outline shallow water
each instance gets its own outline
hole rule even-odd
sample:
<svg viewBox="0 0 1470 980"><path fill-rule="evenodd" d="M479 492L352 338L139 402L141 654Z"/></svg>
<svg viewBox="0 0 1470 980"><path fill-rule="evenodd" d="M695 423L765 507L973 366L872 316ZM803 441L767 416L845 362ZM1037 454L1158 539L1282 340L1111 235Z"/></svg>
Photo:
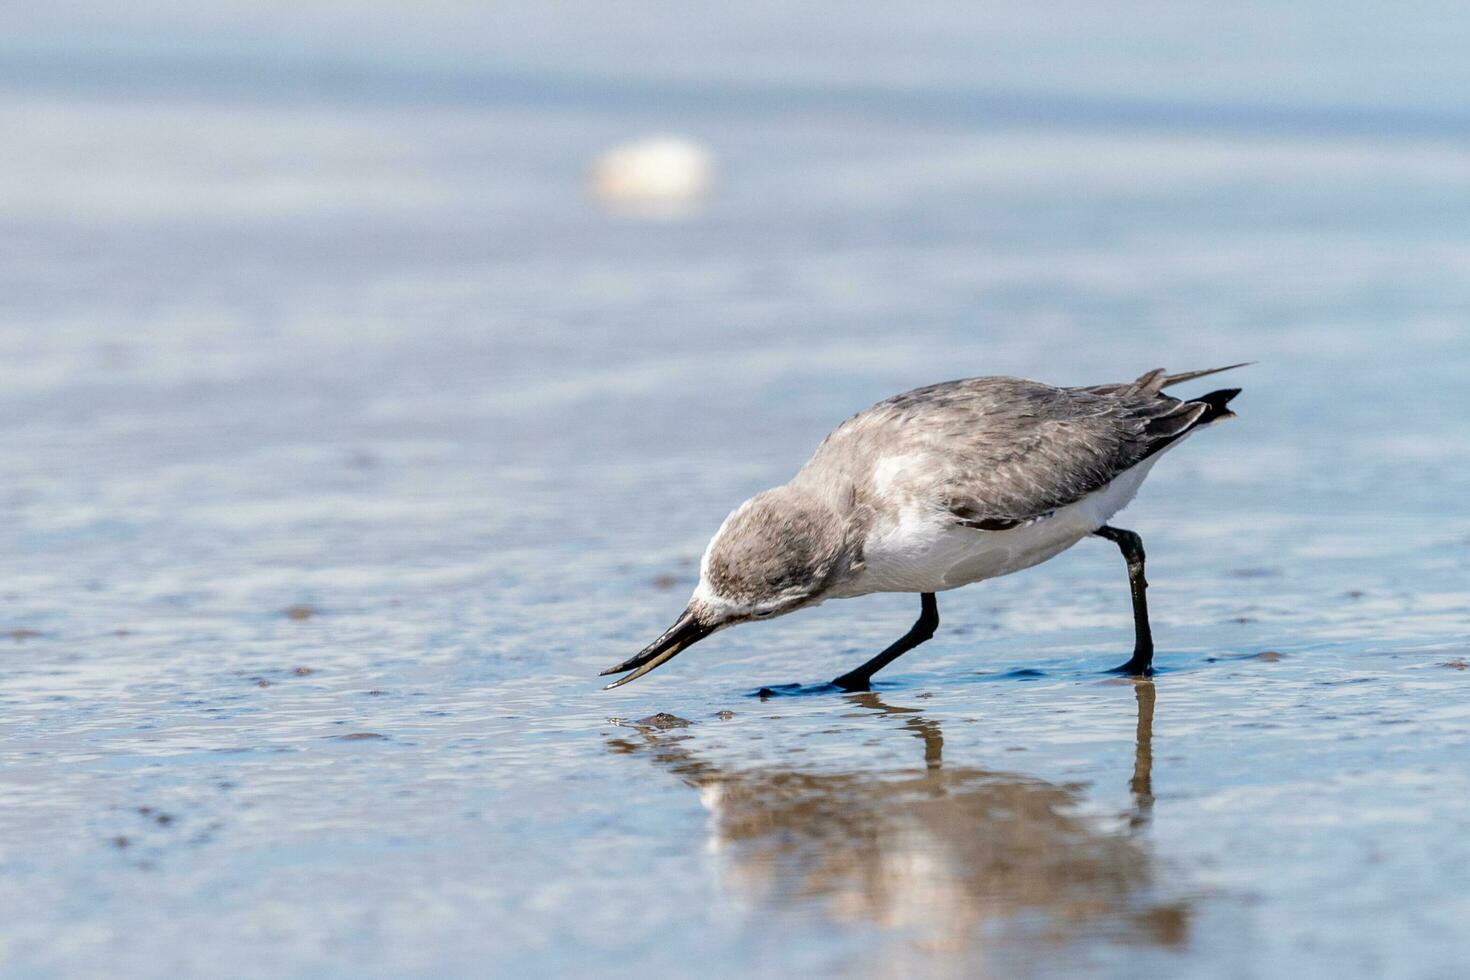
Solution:
<svg viewBox="0 0 1470 980"><path fill-rule="evenodd" d="M545 99L536 83L468 92L434 76L404 100L315 97L196 66L131 89L19 60L0 91L0 250L0 551L1 969L5 974L474 975L681 973L1052 975L1075 967L1113 976L1457 976L1469 952L1470 535L1466 309L1470 309L1470 144L1441 100L1438 130L1293 108L1319 125L1294 127L1221 82L1229 119L1017 108L1001 120L953 108L967 90L939 68L925 83L961 95L909 117L923 91L869 113L817 65L797 83L768 71L761 86L646 105L636 89ZM884 672L873 694L842 695L820 685L896 637L917 614L912 597L868 597L721 634L632 686L603 694L595 674L655 636L681 608L705 540L732 505L789 475L834 423L886 394L947 377L1000 372L1088 384L1247 359L1238 419L1170 454L1120 521L1146 539L1160 674L1141 684L1106 676L1132 638L1124 568L1111 544L1088 542L1039 569L941 596L940 635ZM654 222L601 213L580 195L582 167L607 144L652 128L693 132L719 154L722 186L703 212Z"/></svg>

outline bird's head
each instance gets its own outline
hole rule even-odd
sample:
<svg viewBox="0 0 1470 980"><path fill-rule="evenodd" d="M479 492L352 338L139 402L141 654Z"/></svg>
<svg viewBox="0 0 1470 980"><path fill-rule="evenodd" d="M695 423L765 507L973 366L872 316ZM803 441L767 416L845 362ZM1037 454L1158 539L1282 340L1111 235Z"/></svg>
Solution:
<svg viewBox="0 0 1470 980"><path fill-rule="evenodd" d="M623 663L603 671L603 675L631 672L607 687L618 687L652 670L713 632L744 621L773 618L819 602L834 579L851 567L853 558L848 522L826 496L788 485L759 493L730 514L710 542L701 561L700 580L683 613L657 640Z"/></svg>

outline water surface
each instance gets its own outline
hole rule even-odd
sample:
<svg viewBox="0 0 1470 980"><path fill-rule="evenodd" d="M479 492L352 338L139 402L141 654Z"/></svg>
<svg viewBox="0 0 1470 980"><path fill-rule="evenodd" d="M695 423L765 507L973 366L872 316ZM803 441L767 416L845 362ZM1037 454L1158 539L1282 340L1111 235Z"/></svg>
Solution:
<svg viewBox="0 0 1470 980"><path fill-rule="evenodd" d="M1070 109L968 99L1015 80L942 58L926 76L874 106L819 60L798 78L751 59L681 69L723 93L712 106L696 90L547 97L544 81L569 67L550 55L522 86L442 88L464 65L444 60L407 96L358 99L189 62L168 83L107 81L112 59L143 58L120 41L75 70L15 56L0 92L0 417L0 628L0 964L7 975L858 974L1197 976L1457 976L1469 951L1470 648L1470 451L1463 436L1470 362L1470 151L1454 99L1375 98L1372 78L1295 101L1289 125L1244 71L1210 76L1140 117L1136 76L1060 76ZM1106 676L1132 640L1125 569L1107 542L1086 542L1043 568L942 596L940 635L884 672L874 693L756 697L760 687L821 684L899 636L918 612L912 597L870 597L720 634L634 686L603 694L594 675L654 637L683 606L704 541L735 503L789 476L834 423L887 394L949 377L1006 372L1081 385L1247 359L1239 417L1170 455L1119 522L1145 536L1160 675L1140 684ZM604 214L581 194L583 167L606 144L652 129L691 132L719 155L721 188L705 209L674 222ZM1333 78L1350 79L1344 45L1304 54ZM1023 42L1065 52L1067 38L1018 21ZM1374 122L1411 101L1440 122ZM889 29L877 15L841 26L871 40Z"/></svg>

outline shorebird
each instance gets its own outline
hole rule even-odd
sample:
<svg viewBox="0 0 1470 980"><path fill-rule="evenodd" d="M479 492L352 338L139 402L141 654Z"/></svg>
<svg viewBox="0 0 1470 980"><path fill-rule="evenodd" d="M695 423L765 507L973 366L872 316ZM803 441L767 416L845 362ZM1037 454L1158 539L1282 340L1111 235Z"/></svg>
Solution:
<svg viewBox="0 0 1470 980"><path fill-rule="evenodd" d="M1185 400L1165 395L1164 388L1246 365L1174 374L1155 368L1132 382L1068 388L1008 377L981 377L931 385L889 398L850 418L831 432L792 480L745 501L726 518L702 555L699 584L676 622L643 650L601 674L626 674L606 687L616 688L648 673L705 637L737 623L774 618L833 599L885 592L919 593L922 613L909 632L871 659L831 682L844 690L868 690L873 674L933 636L939 623L936 593L1033 567L1092 535L1114 542L1127 562L1135 630L1134 652L1116 671L1140 677L1152 673L1153 644L1146 603L1145 554L1139 534L1106 523L1132 500L1157 458L1197 430L1234 415L1227 406L1241 389L1223 389Z"/></svg>

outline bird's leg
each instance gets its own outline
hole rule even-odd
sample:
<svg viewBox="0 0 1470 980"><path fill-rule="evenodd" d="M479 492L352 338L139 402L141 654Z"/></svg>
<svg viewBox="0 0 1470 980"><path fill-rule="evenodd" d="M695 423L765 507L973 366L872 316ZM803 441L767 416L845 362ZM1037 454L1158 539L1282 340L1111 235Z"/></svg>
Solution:
<svg viewBox="0 0 1470 980"><path fill-rule="evenodd" d="M933 637L939 623L936 597L933 593L921 593L921 615L906 634L873 658L854 670L834 679L833 684L848 691L858 691L867 690L873 675L903 654Z"/></svg>
<svg viewBox="0 0 1470 980"><path fill-rule="evenodd" d="M1126 663L1115 668L1113 672L1139 676L1146 676L1152 674L1153 645L1146 601L1145 554L1140 535L1130 530L1120 529L1104 525L1093 533L1117 544L1127 563L1132 599L1135 628L1135 648L1131 659Z"/></svg>

